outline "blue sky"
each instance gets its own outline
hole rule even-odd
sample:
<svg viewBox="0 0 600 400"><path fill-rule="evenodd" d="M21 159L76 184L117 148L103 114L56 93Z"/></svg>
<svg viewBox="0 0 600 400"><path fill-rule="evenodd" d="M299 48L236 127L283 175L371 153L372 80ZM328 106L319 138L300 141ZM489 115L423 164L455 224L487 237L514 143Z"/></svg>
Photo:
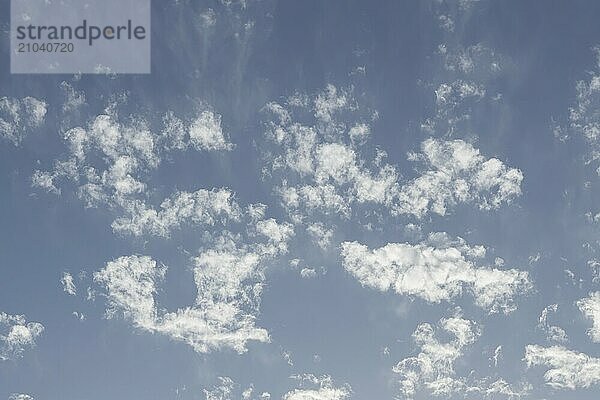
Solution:
<svg viewBox="0 0 600 400"><path fill-rule="evenodd" d="M599 184L600 108L600 4L592 1L549 2L495 1L177 1L152 2L152 73L148 75L11 75L8 56L0 59L0 399L281 399L288 400L397 399L596 399L600 392ZM9 55L9 1L0 2L1 52Z"/></svg>

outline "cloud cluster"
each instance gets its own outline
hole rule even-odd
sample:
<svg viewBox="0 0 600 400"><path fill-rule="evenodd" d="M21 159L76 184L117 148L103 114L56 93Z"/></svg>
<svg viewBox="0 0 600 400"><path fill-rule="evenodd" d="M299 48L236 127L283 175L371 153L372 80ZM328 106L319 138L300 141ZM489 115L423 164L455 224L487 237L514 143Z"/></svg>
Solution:
<svg viewBox="0 0 600 400"><path fill-rule="evenodd" d="M476 380L469 378L457 377L454 369L456 361L463 356L467 347L475 342L481 334L480 328L472 321L464 319L459 316L441 319L435 327L428 323L423 323L418 326L412 336L420 351L417 355L402 360L393 367L393 371L398 375L400 394L403 398L411 399L417 394L423 392L429 393L434 396L442 396L449 397L460 393L463 397L472 396L479 398L513 398L520 397L526 393L527 388L516 389L501 378L492 382L488 379ZM443 338L448 336L449 340L444 342Z"/></svg>
<svg viewBox="0 0 600 400"><path fill-rule="evenodd" d="M44 330L44 326L37 322L27 322L25 316L21 315L11 315L0 311L0 360L10 360L20 358L25 351L35 346L37 338L41 335Z"/></svg>
<svg viewBox="0 0 600 400"><path fill-rule="evenodd" d="M342 242L341 256L344 268L363 285L382 291L391 290L401 295L414 296L435 304L441 301L449 301L467 291L471 293L477 305L493 313L498 312L508 313L515 309L515 297L528 291L531 285L527 272L514 269L499 269L481 265L480 259L485 255L485 249L481 246L470 247L460 238L451 241L445 233L430 234L426 241L417 244L401 243L389 243L382 247L371 250L366 246L357 242Z"/></svg>
<svg viewBox="0 0 600 400"><path fill-rule="evenodd" d="M458 390L462 383L454 379L454 363L463 353L463 348L475 342L480 333L479 328L471 321L454 317L439 321L439 328L452 336L452 341L445 343L441 342L436 337L436 331L433 326L427 323L420 324L412 335L415 342L422 351L416 356L407 358L399 362L392 370L399 375L400 393L407 398L411 398L422 388L428 389L435 395L448 395Z"/></svg>
<svg viewBox="0 0 600 400"><path fill-rule="evenodd" d="M29 96L21 99L4 97L0 97L0 137L8 140L16 146L33 130L38 128L43 124L47 111L47 105L44 101Z"/></svg>
<svg viewBox="0 0 600 400"><path fill-rule="evenodd" d="M577 305L583 314L592 321L592 327L588 330L588 334L594 342L600 342L600 292L592 292L589 296L578 301Z"/></svg>
<svg viewBox="0 0 600 400"><path fill-rule="evenodd" d="M348 218L351 213L351 206L369 204L390 205L397 188L398 174L393 167L384 163L385 153L380 152L368 163L360 150L370 135L369 123L374 117L373 113L359 108L350 91L340 90L329 84L324 90L311 98L299 95L291 97L284 104L270 103L264 107L269 118L266 124L266 137L273 147L267 157L269 165L264 173L279 178L276 190L294 220L298 222L304 220L306 215L316 212Z"/></svg>
<svg viewBox="0 0 600 400"><path fill-rule="evenodd" d="M399 213L407 213L421 218L429 212L445 215L448 209L460 203L475 203L479 208L488 210L498 208L501 204L509 203L521 194L521 183L524 177L520 170L508 167L498 159L494 158L487 159L472 145L461 140L445 141L434 139L428 139L421 144L421 153L412 154L412 159L423 161L428 169L415 179L403 186L399 194L396 208Z"/></svg>
<svg viewBox="0 0 600 400"><path fill-rule="evenodd" d="M544 373L544 379L549 386L560 389L569 389L586 388L600 383L600 359L591 357L586 354L573 351L561 346L544 347L537 345L527 345L525 352L525 360L529 367L544 367L548 370Z"/></svg>
<svg viewBox="0 0 600 400"><path fill-rule="evenodd" d="M171 231L180 227L184 224L190 225L211 226L220 221L224 225L231 220L235 221L239 219L241 212L240 208L234 198L234 193L224 187L219 189L200 189L194 192L178 191L162 202L159 210L152 208L142 201L133 201L125 204L126 216L118 217L111 225L115 232L134 236L151 235L169 237Z"/></svg>
<svg viewBox="0 0 600 400"><path fill-rule="evenodd" d="M293 228L288 224L281 224L272 219L262 219L255 223L248 234L255 242L245 245L248 239L226 232L215 238L212 247L207 247L192 259L194 279L197 287L197 296L193 305L170 312L161 311L155 302L155 296L168 269L147 256L124 256L110 262L94 275L94 279L105 288L108 301L107 317L111 318L119 314L140 329L165 335L171 339L184 342L198 352L204 353L223 348L229 348L241 353L245 352L247 341L269 342L268 331L255 325L265 278L264 273L266 262L287 251L287 241L293 236Z"/></svg>
<svg viewBox="0 0 600 400"><path fill-rule="evenodd" d="M294 221L303 222L316 214L350 218L360 206L380 206L387 209L394 215L410 215L420 218L431 212L443 215L460 203L473 203L483 210L495 209L512 201L521 194L522 171L509 167L496 158L485 158L473 145L462 140L446 140L431 138L421 142L421 152L410 154L410 160L424 163L425 170L412 180L403 183L396 168L384 162L386 154L378 148L369 159L370 118L374 116L361 109L350 91L342 91L329 84L325 90L314 97L294 96L282 104L270 103L264 108L271 117L267 123L266 137L274 146L267 156L270 166L264 171L266 175L280 178L275 190ZM459 87L443 86L438 93L438 102L450 102L454 92L465 96L478 93L477 89L464 84Z"/></svg>
<svg viewBox="0 0 600 400"><path fill-rule="evenodd" d="M49 171L36 170L32 178L32 185L54 193L61 194L61 186L74 185L74 190L87 207L109 206L123 215L112 225L118 232L138 235L144 233L168 236L170 229L179 226L184 218L199 223L210 223L222 212L227 212L233 204L220 204L230 202L231 193L225 190L200 190L194 193L178 192L161 204L161 210L157 211L147 204L149 174L159 166L165 155L171 152L192 149L200 151L226 151L232 148L221 127L221 117L210 110L202 110L190 121L183 121L170 111L164 115L161 132L153 132L143 117L136 117L126 123L120 122L114 106L92 119L86 127L77 127L67 130L63 136L69 150L66 158L56 161L53 169Z"/></svg>

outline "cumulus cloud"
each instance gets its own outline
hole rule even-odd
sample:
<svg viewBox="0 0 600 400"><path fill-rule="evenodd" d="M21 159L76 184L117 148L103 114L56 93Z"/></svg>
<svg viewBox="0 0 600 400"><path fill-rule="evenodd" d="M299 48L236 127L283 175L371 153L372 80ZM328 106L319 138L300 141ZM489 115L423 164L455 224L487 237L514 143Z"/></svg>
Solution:
<svg viewBox="0 0 600 400"><path fill-rule="evenodd" d="M29 96L21 99L4 97L0 97L0 137L8 140L16 146L33 130L40 127L43 123L47 112L47 105L44 101Z"/></svg>
<svg viewBox="0 0 600 400"><path fill-rule="evenodd" d="M347 385L339 387L334 386L332 378L330 376L326 375L320 377L310 374L306 374L292 377L300 381L305 385L314 386L310 388L300 388L290 391L283 396L283 400L343 400L349 398L351 394L351 388Z"/></svg>
<svg viewBox="0 0 600 400"><path fill-rule="evenodd" d="M170 312L162 311L155 302L155 296L168 269L147 256L124 256L110 262L94 275L95 280L105 288L108 302L106 315L108 319L121 314L135 326L140 329L165 335L175 340L184 342L198 352L205 353L223 348L229 348L241 353L245 352L247 341L269 342L268 330L255 326L265 277L264 273L265 263L288 250L286 243L294 233L290 224L280 224L271 219L258 221L251 235L256 241L249 245L240 245L242 238L230 233L221 235L212 246L201 251L199 255L192 259L194 278L197 288L197 298L193 305Z"/></svg>
<svg viewBox="0 0 600 400"><path fill-rule="evenodd" d="M592 292L589 296L578 301L577 305L581 311L586 317L592 321L592 327L588 330L588 334L594 342L600 342L600 292Z"/></svg>
<svg viewBox="0 0 600 400"><path fill-rule="evenodd" d="M210 111L206 110L201 112L199 116L191 123L189 130L190 141L191 145L200 150L231 150L233 146L226 137L221 126L221 116Z"/></svg>
<svg viewBox="0 0 600 400"><path fill-rule="evenodd" d="M211 206L220 207L210 201L226 201L231 194L224 189L202 190L193 193L177 192L161 204L161 210L157 211L148 205L148 184L149 174L159 167L166 153L192 148L203 151L229 150L232 146L226 139L222 129L220 116L209 110L203 110L190 122L183 121L171 112L164 114L162 132L153 132L144 117L136 116L124 124L117 116L114 105L107 109L107 113L96 116L84 127L77 127L66 130L62 136L68 147L66 158L56 161L52 170L36 170L32 177L32 185L50 192L60 194L63 187L74 185L73 189L87 207L108 206L124 215L112 225L122 232L134 234L150 233L168 237L168 229L179 226L182 217L194 222L205 223L210 220Z"/></svg>
<svg viewBox="0 0 600 400"><path fill-rule="evenodd" d="M430 234L428 240L417 244L401 243L389 243L383 247L371 250L366 246L357 242L342 242L341 256L344 268L364 286L383 291L392 290L398 294L418 297L428 302L435 303L442 301L449 301L458 296L465 290L471 293L477 305L493 313L498 312L508 313L515 309L515 297L528 291L531 286L527 272L514 269L499 269L482 265L480 260L485 254L485 249L481 246L470 247L460 238L451 241L444 233Z"/></svg>
<svg viewBox="0 0 600 400"><path fill-rule="evenodd" d="M76 295L76 287L74 281L74 280L71 274L67 272L64 272L62 277L60 281L64 292L72 296Z"/></svg>
<svg viewBox="0 0 600 400"><path fill-rule="evenodd" d="M591 357L585 353L581 353L570 350L562 346L543 347L538 345L527 345L525 353L525 361L529 367L545 367L544 379L548 385L558 389L568 389L587 388L600 383L600 359Z"/></svg>
<svg viewBox="0 0 600 400"><path fill-rule="evenodd" d="M367 146L370 135L370 124L375 113L366 111L353 96L351 91L344 91L329 85L313 98L306 96L295 96L282 103L269 103L264 108L269 118L266 124L266 138L273 146L266 149L268 163L264 175L276 181L276 193L294 221L298 223L315 221L324 215L347 219L374 207L386 209L394 215L410 215L421 218L430 213L444 215L451 209L461 203L472 203L481 209L490 210L511 202L521 194L522 171L505 165L500 159L485 157L471 144L462 140L427 139L421 143L421 152L409 154L410 160L422 163L426 169L413 179L404 183L395 167L384 162L386 155L383 150ZM439 103L455 102L454 97L478 96L483 89L463 82L456 86L440 86L437 94Z"/></svg>
<svg viewBox="0 0 600 400"><path fill-rule="evenodd" d="M281 196L282 202L296 221L302 221L307 214L316 213L338 215L344 218L350 217L351 206L371 204L389 205L397 188L398 173L393 167L383 162L385 154L378 150L374 157L365 157L363 148L370 134L370 123L374 117L374 112L360 106L350 90L341 90L332 85L327 85L325 89L312 97L297 95L287 99L284 103L269 103L264 108L268 119L266 123L266 137L270 146L267 157L269 164L265 173L279 180L276 192Z"/></svg>
<svg viewBox="0 0 600 400"><path fill-rule="evenodd" d="M456 376L455 367L457 360L463 356L466 348L475 342L481 334L480 328L472 321L464 319L459 316L441 319L436 326L426 323L419 324L412 336L420 351L417 355L402 360L395 365L393 370L398 376L400 393L401 397L409 399L420 393L428 393L432 395L449 397L458 394L465 396L475 396L479 398L517 398L527 393L527 387L515 388L502 379L498 380L465 378ZM441 338L448 337L446 341Z"/></svg>
<svg viewBox="0 0 600 400"><path fill-rule="evenodd" d="M494 158L487 159L472 145L461 140L445 141L431 138L424 141L421 146L421 153L411 155L411 159L423 161L428 169L415 179L403 186L398 196L398 200L395 210L399 213L411 214L419 218L431 212L442 215L446 214L448 209L460 203L475 203L479 208L488 210L498 208L501 204L509 203L521 194L521 183L524 177L520 170L508 167L498 159Z"/></svg>
<svg viewBox="0 0 600 400"><path fill-rule="evenodd" d="M44 326L37 322L27 322L25 316L21 315L11 315L0 311L0 360L10 360L20 358L24 352L31 348L35 347L37 338L41 335L44 330Z"/></svg>
<svg viewBox="0 0 600 400"><path fill-rule="evenodd" d="M117 218L111 225L115 232L137 236L148 234L165 237L169 237L171 231L185 224L202 225L213 225L220 221L224 223L230 220L238 220L242 212L234 199L234 195L230 190L222 188L213 190L200 189L194 192L179 191L175 193L161 203L159 211L150 207L142 201L133 201L125 205L126 216Z"/></svg>

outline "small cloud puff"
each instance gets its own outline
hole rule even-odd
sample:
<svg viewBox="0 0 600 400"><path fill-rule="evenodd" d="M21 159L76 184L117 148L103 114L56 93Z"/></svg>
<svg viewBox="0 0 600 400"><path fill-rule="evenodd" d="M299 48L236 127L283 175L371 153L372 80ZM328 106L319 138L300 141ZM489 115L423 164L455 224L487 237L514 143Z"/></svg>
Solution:
<svg viewBox="0 0 600 400"><path fill-rule="evenodd" d="M71 274L67 272L64 272L62 277L60 281L63 287L63 291L68 294L72 296L76 295L76 287L74 281L74 280Z"/></svg>
<svg viewBox="0 0 600 400"><path fill-rule="evenodd" d="M290 391L283 396L283 400L343 400L349 398L352 392L349 385L341 386L334 386L332 378L330 376L326 375L319 377L309 374L291 376L293 378L300 381L304 387L305 384L313 387L307 388L300 388Z"/></svg>
<svg viewBox="0 0 600 400"><path fill-rule="evenodd" d="M36 344L36 339L41 335L44 330L44 326L37 322L27 322L25 316L21 315L10 315L0 311L0 360L10 360L20 358L26 350L33 348Z"/></svg>
<svg viewBox="0 0 600 400"><path fill-rule="evenodd" d="M0 99L0 137L7 139L17 147L27 135L33 130L40 127L43 123L47 112L47 105L43 100L39 100L33 97L26 97L21 99L2 97Z"/></svg>

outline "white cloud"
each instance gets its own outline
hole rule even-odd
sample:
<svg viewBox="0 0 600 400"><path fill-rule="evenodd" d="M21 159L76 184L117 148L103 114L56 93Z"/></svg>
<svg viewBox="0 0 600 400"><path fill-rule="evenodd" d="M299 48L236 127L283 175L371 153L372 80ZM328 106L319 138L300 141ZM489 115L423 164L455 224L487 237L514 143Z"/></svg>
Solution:
<svg viewBox="0 0 600 400"><path fill-rule="evenodd" d="M63 287L63 291L68 294L72 296L76 295L76 287L74 281L74 280L71 274L67 272L64 272L62 276L60 281Z"/></svg>
<svg viewBox="0 0 600 400"><path fill-rule="evenodd" d="M37 322L27 322L25 316L21 315L11 315L0 311L0 360L8 360L20 358L25 351L36 346L36 339L41 335L44 330L44 326Z"/></svg>
<svg viewBox="0 0 600 400"><path fill-rule="evenodd" d="M476 1L462 0L460 1L437 1L432 4L433 17L441 29L441 41L436 51L428 57L431 71L425 79L423 86L431 91L429 95L434 99L433 113L423 121L421 128L428 134L440 137L458 137L473 136L472 128L477 124L473 122L483 116L488 119L503 96L496 91L499 86L497 79L509 76L505 71L511 64L509 59L480 43L464 46L464 41L460 39L462 29L474 15L469 4Z"/></svg>
<svg viewBox="0 0 600 400"><path fill-rule="evenodd" d="M360 142L364 141L371 135L370 126L365 123L358 123L351 127L348 134L349 134L350 138L353 142Z"/></svg>
<svg viewBox="0 0 600 400"><path fill-rule="evenodd" d="M10 141L16 146L33 130L40 127L43 123L47 112L47 105L43 100L39 100L33 97L25 97L21 99L2 97L0 99L0 136Z"/></svg>
<svg viewBox="0 0 600 400"><path fill-rule="evenodd" d="M269 245L261 247L261 251L266 254L275 255L278 253L283 253L287 252L287 244L289 240L294 234L293 226L288 223L279 223L272 218L269 218L256 222L256 232L263 237L268 239Z"/></svg>
<svg viewBox="0 0 600 400"><path fill-rule="evenodd" d="M312 268L303 268L300 272L301 277L304 278L308 279L309 278L314 278L316 275L316 271Z"/></svg>
<svg viewBox="0 0 600 400"><path fill-rule="evenodd" d="M399 375L400 393L407 398L411 398L422 389L427 389L435 395L448 395L459 389L456 385L463 386L464 384L454 379L454 362L463 355L463 348L475 342L480 333L479 328L471 321L456 317L439 320L439 328L451 335L452 339L445 343L440 341L436 336L436 329L431 325L427 323L420 324L412 335L415 342L422 351L416 356L407 358L399 362L392 370Z"/></svg>
<svg viewBox="0 0 600 400"><path fill-rule="evenodd" d="M587 388L600 383L600 359L591 357L586 354L569 350L562 346L543 347L538 345L527 345L525 353L525 360L529 367L545 367L544 379L549 386L560 389L568 389Z"/></svg>
<svg viewBox="0 0 600 400"><path fill-rule="evenodd" d="M281 197L284 204L296 222L300 222L306 215L317 211L328 214L339 214L344 218L348 218L352 205L370 204L389 205L397 188L398 174L392 166L383 163L384 153L378 150L376 157L365 157L362 147L370 135L370 123L374 113L359 106L351 91L340 90L329 84L325 89L312 98L298 95L288 99L284 104L270 103L264 106L269 118L267 123L266 138L274 148L267 150L268 165L264 173L279 180L276 191Z"/></svg>
<svg viewBox="0 0 600 400"><path fill-rule="evenodd" d="M20 393L14 393L9 396L8 400L34 400L34 396L33 398L31 395Z"/></svg>
<svg viewBox="0 0 600 400"><path fill-rule="evenodd" d="M592 292L589 296L578 301L577 305L583 314L592 321L592 327L588 330L588 334L594 342L600 342L600 292Z"/></svg>
<svg viewBox="0 0 600 400"><path fill-rule="evenodd" d="M331 122L333 113L345 109L349 101L347 92L339 91L334 85L328 84L323 92L319 93L315 101L315 117L319 120L325 123Z"/></svg>
<svg viewBox="0 0 600 400"><path fill-rule="evenodd" d="M301 222L306 215L311 215L317 211L327 215L338 215L343 218L349 218L351 212L351 208L347 200L339 194L333 185L307 185L295 187L289 187L285 184L277 191L281 197L283 205L290 211L292 218L295 222Z"/></svg>
<svg viewBox="0 0 600 400"><path fill-rule="evenodd" d="M257 241L248 245L239 245L243 238L227 232L214 239L213 246L204 249L192 259L194 278L197 288L197 297L193 305L170 312L161 310L155 302L155 296L166 272L166 268L147 256L125 256L110 262L94 276L95 280L106 288L108 301L107 314L108 319L121 314L137 328L165 335L174 340L185 342L197 352L205 353L224 348L232 349L240 353L246 352L247 341L269 342L270 338L266 329L255 326L265 277L264 272L266 262L287 251L287 242L294 233L290 224L280 224L271 219L256 222L254 233L250 233Z"/></svg>
<svg viewBox="0 0 600 400"><path fill-rule="evenodd" d="M414 245L406 243L390 243L380 248L371 250L366 246L357 242L343 242L341 254L345 269L363 285L382 291L392 290L401 295L414 296L433 303L450 300L462 294L467 289L473 296L477 305L491 312L510 312L516 308L514 301L516 296L528 291L531 286L527 272L514 269L506 269L502 270L482 265L477 260L485 254L485 249L480 246L470 247L460 238L454 241L449 240L445 234L430 234L428 241Z"/></svg>
<svg viewBox="0 0 600 400"><path fill-rule="evenodd" d="M489 78L501 70L504 63L503 57L499 56L494 50L486 47L483 44L479 43L466 47L456 46L451 49L445 45L440 45L438 49L438 54L442 56L445 69L450 72L455 72L464 77L474 78L477 76L484 78Z"/></svg>
<svg viewBox="0 0 600 400"><path fill-rule="evenodd" d="M203 391L205 396L205 400L231 400L235 385L234 381L228 377L218 377L219 383L212 388L208 390L203 388Z"/></svg>
<svg viewBox="0 0 600 400"><path fill-rule="evenodd" d="M175 193L161 203L159 210L151 208L141 201L133 201L124 205L126 216L117 218L111 225L115 232L137 236L148 234L165 237L169 237L171 231L185 225L213 225L218 222L225 223L230 220L237 220L241 216L241 211L230 190L221 188L212 190L200 189L192 193L181 191Z"/></svg>
<svg viewBox="0 0 600 400"><path fill-rule="evenodd" d="M225 189L199 190L193 193L177 192L161 204L161 211L155 211L148 203L148 180L151 172L158 168L166 153L193 148L204 151L229 150L232 145L226 141L220 123L220 117L211 111L201 110L192 122L185 122L169 111L163 118L163 129L158 134L152 131L143 116L135 116L126 123L121 123L113 107L108 109L106 114L97 115L87 126L68 129L63 135L68 148L68 153L65 158L56 162L51 171L34 171L31 185L59 194L64 186L74 185L74 190L87 207L107 206L123 215L113 225L119 231L136 235L148 233L167 237L170 229L178 227L184 218L193 223L209 223L218 216L209 214L230 211L225 209L212 210L212 208L234 206L218 202L228 202L232 194Z"/></svg>
<svg viewBox="0 0 600 400"><path fill-rule="evenodd" d="M210 111L206 110L201 112L199 116L191 123L189 130L190 144L199 150L230 150L234 147L226 138L221 126L221 116Z"/></svg>
<svg viewBox="0 0 600 400"><path fill-rule="evenodd" d="M539 319L538 328L544 332L545 332L547 340L562 343L568 342L568 337L565 331L560 327L549 323L548 320L550 313L556 313L558 309L558 304L553 304L544 308L541 313Z"/></svg>
<svg viewBox="0 0 600 400"><path fill-rule="evenodd" d="M204 399L207 400L230 400L237 399L246 400L261 399L265 400L270 399L270 395L268 392L264 392L257 396L254 396L254 387L252 384L242 391L240 387L235 381L228 377L218 377L218 382L211 389L203 389Z"/></svg>
<svg viewBox="0 0 600 400"><path fill-rule="evenodd" d="M343 400L349 398L351 394L351 388L347 385L339 387L334 386L331 377L326 375L320 377L310 374L306 374L292 377L306 384L314 386L310 388L300 388L290 391L283 396L283 400Z"/></svg>
<svg viewBox="0 0 600 400"><path fill-rule="evenodd" d="M399 385L401 397L409 399L420 393L428 393L434 396L441 396L450 397L456 394L469 395L475 395L479 398L498 398L498 396L511 398L520 397L527 393L528 387L516 388L502 379L492 380L488 378L483 379L465 378L456 376L455 367L456 362L464 355L466 348L475 342L481 334L480 328L472 321L466 320L459 316L441 319L435 327L428 323L423 323L418 326L412 336L420 351L416 356L407 358L397 363L393 370L399 377ZM444 337L448 338L445 342Z"/></svg>
<svg viewBox="0 0 600 400"><path fill-rule="evenodd" d="M496 158L487 159L472 145L461 140L445 141L431 138L423 142L421 146L421 153L412 155L413 160L422 160L430 169L401 188L398 201L395 207L396 212L411 214L421 218L429 212L445 215L448 209L460 203L475 203L479 208L488 210L497 208L504 203L509 203L521 194L521 183L524 177L520 170L508 167Z"/></svg>
<svg viewBox="0 0 600 400"><path fill-rule="evenodd" d="M327 228L324 224L320 223L314 223L307 226L307 231L313 240L321 249L326 250L331 244L332 238L334 233L332 229Z"/></svg>
<svg viewBox="0 0 600 400"><path fill-rule="evenodd" d="M472 203L482 209L491 210L511 202L521 194L522 171L509 167L496 158L486 158L472 145L462 140L426 139L421 145L421 152L410 156L411 161L421 161L426 169L415 178L403 184L395 167L385 163L386 152L365 146L370 136L370 122L375 113L365 111L352 96L352 91L340 91L330 85L323 92L299 102L289 98L284 104L270 103L264 107L271 119L267 121L266 138L273 147L265 149L267 164L263 174L276 182L276 191L295 223L309 222L323 214L345 218L358 213L373 210L369 206L383 207L395 215L410 214L420 219L430 212L443 215L460 203ZM456 85L442 85L438 92L438 101L442 103L454 102L453 95L461 98L482 95L483 88L459 80ZM311 110L314 114L312 119L306 116Z"/></svg>
<svg viewBox="0 0 600 400"><path fill-rule="evenodd" d="M135 326L144 330L165 335L175 340L182 341L191 346L195 351L204 353L223 348L231 348L241 353L246 351L246 341L253 340L267 342L269 338L266 330L254 326L254 315L241 311L239 303L244 296L251 296L250 302L256 301L253 289L261 290L250 285L241 287L242 281L249 276L257 261L252 255L238 257L234 255L219 253L209 253L199 262L195 272L198 289L198 298L195 306L178 309L174 312L161 313L155 303L155 296L166 271L166 267L158 266L156 262L148 257L132 256L122 257L108 263L105 268L95 274L95 279L106 287L108 299L107 317L111 318L120 313ZM236 263L232 267L228 262ZM205 266L209 271L202 271Z"/></svg>
<svg viewBox="0 0 600 400"><path fill-rule="evenodd" d="M63 113L67 113L72 112L78 109L86 103L86 99L84 91L77 91L69 82L63 81L60 85L65 99L62 108Z"/></svg>
<svg viewBox="0 0 600 400"><path fill-rule="evenodd" d="M435 91L437 106L455 107L466 98L482 99L485 95L485 90L483 86L459 80L451 83L452 84L442 83Z"/></svg>
<svg viewBox="0 0 600 400"><path fill-rule="evenodd" d="M121 313L138 327L148 330L153 330L157 316L157 312L154 297L157 291L156 285L164 278L167 269L163 266L158 266L156 262L147 256L124 256L108 263L105 268L94 274L94 280L106 286L108 298L107 315L111 319L116 313Z"/></svg>
<svg viewBox="0 0 600 400"><path fill-rule="evenodd" d="M592 148L592 158L596 159L600 157L600 118L598 115L597 110L600 105L600 47L593 47L593 51L596 58L595 69L591 74L589 80L582 80L577 82L576 87L577 95L576 104L569 109L569 124L570 130L583 136L588 143Z"/></svg>

